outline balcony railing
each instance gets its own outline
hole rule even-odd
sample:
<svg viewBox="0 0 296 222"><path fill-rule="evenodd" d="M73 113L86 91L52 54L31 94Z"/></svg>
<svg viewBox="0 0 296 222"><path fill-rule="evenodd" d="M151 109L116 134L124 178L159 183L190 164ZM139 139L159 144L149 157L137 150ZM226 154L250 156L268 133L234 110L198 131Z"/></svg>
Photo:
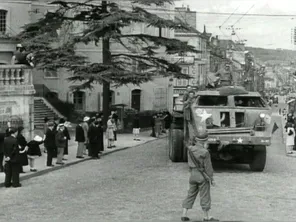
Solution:
<svg viewBox="0 0 296 222"><path fill-rule="evenodd" d="M32 71L32 69L24 65L0 65L0 86L14 86L31 85L33 84Z"/></svg>

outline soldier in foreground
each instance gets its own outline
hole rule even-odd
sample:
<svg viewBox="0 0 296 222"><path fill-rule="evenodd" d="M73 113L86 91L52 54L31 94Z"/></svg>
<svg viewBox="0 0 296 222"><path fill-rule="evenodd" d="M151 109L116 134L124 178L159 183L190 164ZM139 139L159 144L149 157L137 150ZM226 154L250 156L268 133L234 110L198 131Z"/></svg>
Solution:
<svg viewBox="0 0 296 222"><path fill-rule="evenodd" d="M197 133L197 136L193 140L193 144L188 147L188 162L190 170L189 188L187 197L183 202L183 213L181 219L183 221L188 221L190 220L187 215L188 209L192 209L194 203L198 193L200 193L200 204L203 211L204 215L203 221L219 221L209 215L209 211L211 207L210 185L214 185L213 171L210 154L207 148L208 133L203 129Z"/></svg>

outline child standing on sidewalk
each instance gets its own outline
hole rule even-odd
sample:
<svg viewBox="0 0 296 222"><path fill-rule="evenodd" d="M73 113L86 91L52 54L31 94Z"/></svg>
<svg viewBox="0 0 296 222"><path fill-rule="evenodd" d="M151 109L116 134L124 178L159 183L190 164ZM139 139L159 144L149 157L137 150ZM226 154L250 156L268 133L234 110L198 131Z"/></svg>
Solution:
<svg viewBox="0 0 296 222"><path fill-rule="evenodd" d="M136 141L140 141L139 136L140 130L139 115L140 114L136 114L133 121L133 130L134 140Z"/></svg>
<svg viewBox="0 0 296 222"><path fill-rule="evenodd" d="M43 142L43 138L37 135L36 135L32 141L31 141L27 144L28 148L28 153L27 151L29 161L30 169L31 172L35 172L38 170L35 167L35 159L41 156L42 155L41 152L39 145L41 145Z"/></svg>
<svg viewBox="0 0 296 222"><path fill-rule="evenodd" d="M295 130L292 123L288 122L287 125L287 130L286 147L286 152L287 154L291 154L293 153L294 143L295 134Z"/></svg>

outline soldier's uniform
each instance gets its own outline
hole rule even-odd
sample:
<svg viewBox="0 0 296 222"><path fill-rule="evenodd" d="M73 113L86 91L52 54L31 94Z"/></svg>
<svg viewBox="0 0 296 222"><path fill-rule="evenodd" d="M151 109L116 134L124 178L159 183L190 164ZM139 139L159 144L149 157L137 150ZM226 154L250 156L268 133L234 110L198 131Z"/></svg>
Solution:
<svg viewBox="0 0 296 222"><path fill-rule="evenodd" d="M190 170L189 188L187 197L183 202L183 208L192 209L194 203L198 193L200 193L200 204L203 211L209 211L211 207L210 185L211 186L210 182L205 179L200 170L204 170L204 172L213 180L213 171L210 154L208 150L200 146L205 146L205 143L201 141L197 141L197 143L193 146L189 146L188 149L193 152L194 157L200 162L200 166L204 169L197 169L196 165L188 153L188 162Z"/></svg>

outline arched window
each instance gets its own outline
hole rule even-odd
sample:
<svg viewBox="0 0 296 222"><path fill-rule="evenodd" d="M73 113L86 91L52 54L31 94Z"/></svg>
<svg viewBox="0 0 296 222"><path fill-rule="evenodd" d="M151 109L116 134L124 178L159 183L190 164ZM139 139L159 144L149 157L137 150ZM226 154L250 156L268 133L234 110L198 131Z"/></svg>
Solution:
<svg viewBox="0 0 296 222"><path fill-rule="evenodd" d="M6 22L7 24L7 12L6 10L0 9L0 34L5 34L6 32L7 26Z"/></svg>
<svg viewBox="0 0 296 222"><path fill-rule="evenodd" d="M132 108L137 110L140 111L141 97L141 90L137 89L133 90L132 91L131 95L132 93L131 106Z"/></svg>

